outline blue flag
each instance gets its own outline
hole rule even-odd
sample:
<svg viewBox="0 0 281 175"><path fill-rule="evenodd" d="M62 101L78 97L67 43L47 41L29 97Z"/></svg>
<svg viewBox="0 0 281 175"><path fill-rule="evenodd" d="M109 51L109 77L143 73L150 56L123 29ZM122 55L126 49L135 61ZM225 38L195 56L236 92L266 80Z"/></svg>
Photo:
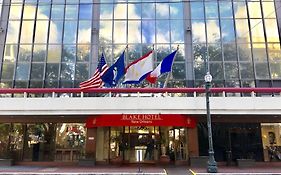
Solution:
<svg viewBox="0 0 281 175"><path fill-rule="evenodd" d="M102 77L101 77L106 86L111 87L115 87L118 83L118 81L122 78L125 73L125 62L124 64L125 58L125 50L121 55L116 61L105 73Z"/></svg>

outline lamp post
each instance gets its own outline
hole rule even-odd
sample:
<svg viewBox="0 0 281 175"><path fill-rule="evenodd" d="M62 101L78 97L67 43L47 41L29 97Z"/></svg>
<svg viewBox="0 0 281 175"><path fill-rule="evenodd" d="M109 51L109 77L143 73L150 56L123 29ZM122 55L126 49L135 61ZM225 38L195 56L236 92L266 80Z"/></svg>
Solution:
<svg viewBox="0 0 281 175"><path fill-rule="evenodd" d="M214 157L214 153L213 144L212 135L211 120L209 99L210 93L210 89L212 78L211 74L208 72L207 72L204 78L205 82L205 85L206 101L207 119L208 133L209 150L209 154L207 166L207 172L210 173L217 173L217 164Z"/></svg>

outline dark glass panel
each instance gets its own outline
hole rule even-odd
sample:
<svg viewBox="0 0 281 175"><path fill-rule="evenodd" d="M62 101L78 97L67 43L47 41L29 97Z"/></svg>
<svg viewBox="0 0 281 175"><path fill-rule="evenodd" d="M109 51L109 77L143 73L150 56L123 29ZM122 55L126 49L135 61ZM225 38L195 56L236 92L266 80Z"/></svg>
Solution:
<svg viewBox="0 0 281 175"><path fill-rule="evenodd" d="M210 70L211 75L212 75L214 80L220 80L224 78L223 68L222 63L218 62L209 62Z"/></svg>
<svg viewBox="0 0 281 175"><path fill-rule="evenodd" d="M18 63L17 65L16 72L16 76L15 80L28 80L29 78L30 64L28 63Z"/></svg>
<svg viewBox="0 0 281 175"><path fill-rule="evenodd" d="M85 62L89 61L90 55L91 46L89 45L78 45L77 48L77 62Z"/></svg>
<svg viewBox="0 0 281 175"><path fill-rule="evenodd" d="M155 21L153 20L142 20L142 42L145 43L155 43L156 30L155 27Z"/></svg>
<svg viewBox="0 0 281 175"><path fill-rule="evenodd" d="M65 8L65 19L77 19L78 17L78 5L66 5Z"/></svg>
<svg viewBox="0 0 281 175"><path fill-rule="evenodd" d="M0 87L1 88L12 88L13 84L13 82L11 81L5 81L1 80ZM3 94L2 93L2 95L3 95ZM1 96L1 95L0 94L0 96ZM5 95L4 94L4 96L5 96Z"/></svg>
<svg viewBox="0 0 281 175"><path fill-rule="evenodd" d="M31 74L31 75L30 79L35 80L33 79L39 80L37 79L41 80L43 79L44 69L44 65L46 64L42 63L32 63Z"/></svg>
<svg viewBox="0 0 281 175"><path fill-rule="evenodd" d="M64 32L63 44L64 43L74 43L72 44L76 43L77 27L77 21L65 21Z"/></svg>
<svg viewBox="0 0 281 175"><path fill-rule="evenodd" d="M232 9L232 2L219 1L219 5L220 15L221 18L233 18Z"/></svg>
<svg viewBox="0 0 281 175"><path fill-rule="evenodd" d="M236 62L227 62L223 63L225 64L225 78L226 80L233 79L237 79L239 78L238 71L238 66Z"/></svg>
<svg viewBox="0 0 281 175"><path fill-rule="evenodd" d="M210 2L211 1L207 2L209 1L205 2L205 6L206 18L218 18L218 7L217 2L214 1Z"/></svg>
<svg viewBox="0 0 281 175"><path fill-rule="evenodd" d="M238 49L239 59L241 61L252 61L251 51L251 47L250 43L248 44L239 44L237 45Z"/></svg>
<svg viewBox="0 0 281 175"><path fill-rule="evenodd" d="M30 81L30 86L29 84L30 88L43 88L43 81L41 80L42 81L38 80L36 81L32 80L34 81Z"/></svg>
<svg viewBox="0 0 281 175"><path fill-rule="evenodd" d="M224 60L227 61L234 61L238 60L237 57L236 44L234 43L225 43L227 44L223 44Z"/></svg>
<svg viewBox="0 0 281 175"><path fill-rule="evenodd" d="M129 21L128 24L128 43L141 43L141 21Z"/></svg>
<svg viewBox="0 0 281 175"><path fill-rule="evenodd" d="M59 64L52 63L48 63L46 69L46 79L51 81L55 81L58 80L59 66Z"/></svg>
<svg viewBox="0 0 281 175"><path fill-rule="evenodd" d="M12 64L8 63L3 63L2 71L1 80L13 80L15 66L12 62Z"/></svg>
<svg viewBox="0 0 281 175"><path fill-rule="evenodd" d="M241 79L252 79L254 78L253 67L252 63L248 62L242 62L241 61L240 66Z"/></svg>
<svg viewBox="0 0 281 175"><path fill-rule="evenodd" d="M36 21L36 25L35 38L34 43L45 43L43 44L47 43L47 39L48 27L48 23L50 22L46 21Z"/></svg>
<svg viewBox="0 0 281 175"><path fill-rule="evenodd" d="M268 79L269 77L268 63L264 62L257 62L255 63L256 73L256 78L259 79Z"/></svg>
<svg viewBox="0 0 281 175"><path fill-rule="evenodd" d="M76 45L65 45L63 46L62 61L65 62L75 62L76 58Z"/></svg>
<svg viewBox="0 0 281 175"><path fill-rule="evenodd" d="M78 80L82 82L83 81L87 79L88 79L89 71L89 64L87 63L77 63L76 65L75 80Z"/></svg>
<svg viewBox="0 0 281 175"><path fill-rule="evenodd" d="M73 81L63 81L63 79L60 83L60 87L63 88L72 88L73 86Z"/></svg>
<svg viewBox="0 0 281 175"><path fill-rule="evenodd" d="M31 59L31 55L32 45L20 45L19 53L18 57L18 61L21 62L29 62Z"/></svg>
<svg viewBox="0 0 281 175"><path fill-rule="evenodd" d="M17 47L19 46L15 45L5 45L4 56L4 62L15 62L17 54Z"/></svg>
<svg viewBox="0 0 281 175"><path fill-rule="evenodd" d="M91 20L92 18L92 4L80 4L79 7L79 19L86 19Z"/></svg>
<svg viewBox="0 0 281 175"><path fill-rule="evenodd" d="M19 32L20 22L21 21L9 21L8 26L6 39L6 43L18 43Z"/></svg>
<svg viewBox="0 0 281 175"><path fill-rule="evenodd" d="M17 80L16 82L15 80L15 84L14 87L17 88L27 88L28 86L28 81ZM17 95L21 96L24 94L19 94Z"/></svg>
<svg viewBox="0 0 281 175"><path fill-rule="evenodd" d="M48 50L48 54L47 61L48 63L53 62L57 63L61 61L61 54L62 50L61 49L61 45L49 45Z"/></svg>
<svg viewBox="0 0 281 175"><path fill-rule="evenodd" d="M46 58L46 45L34 45L33 54L33 60L31 61L36 62L44 62Z"/></svg>
<svg viewBox="0 0 281 175"><path fill-rule="evenodd" d="M75 66L73 63L63 63L61 67L61 76L60 76L62 81L69 80L74 80L74 76Z"/></svg>
<svg viewBox="0 0 281 175"><path fill-rule="evenodd" d="M222 61L222 54L221 45L219 44L209 44L208 46L209 60L212 61Z"/></svg>
<svg viewBox="0 0 281 175"><path fill-rule="evenodd" d="M270 63L271 78L274 79L281 79L281 62L273 62L275 63Z"/></svg>
<svg viewBox="0 0 281 175"><path fill-rule="evenodd" d="M192 37L193 43L197 43L199 42L203 43L206 42L205 26L205 24L204 20L192 20Z"/></svg>
<svg viewBox="0 0 281 175"><path fill-rule="evenodd" d="M56 80L49 80L45 81L45 87L48 88L57 88L58 86L58 81Z"/></svg>
<svg viewBox="0 0 281 175"><path fill-rule="evenodd" d="M155 19L155 3L142 3L142 18L145 19Z"/></svg>
<svg viewBox="0 0 281 175"><path fill-rule="evenodd" d="M20 39L20 43L26 43L31 44L33 41L33 37L34 21L32 20L28 21L23 21L22 24L21 34Z"/></svg>

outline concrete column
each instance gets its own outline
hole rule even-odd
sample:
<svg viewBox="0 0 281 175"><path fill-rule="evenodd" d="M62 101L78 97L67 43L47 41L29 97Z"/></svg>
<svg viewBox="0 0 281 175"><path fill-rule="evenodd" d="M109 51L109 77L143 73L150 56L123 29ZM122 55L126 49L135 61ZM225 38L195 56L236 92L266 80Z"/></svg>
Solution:
<svg viewBox="0 0 281 175"><path fill-rule="evenodd" d="M189 157L194 157L199 156L199 151L198 136L198 132L197 127L193 128L189 128L188 130L187 137L188 141L188 145Z"/></svg>

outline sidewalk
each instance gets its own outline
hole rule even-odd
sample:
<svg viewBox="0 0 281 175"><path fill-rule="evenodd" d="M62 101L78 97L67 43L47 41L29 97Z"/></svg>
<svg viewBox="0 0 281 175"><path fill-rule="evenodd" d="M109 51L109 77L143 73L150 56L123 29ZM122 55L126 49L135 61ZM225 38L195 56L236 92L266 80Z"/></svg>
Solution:
<svg viewBox="0 0 281 175"><path fill-rule="evenodd" d="M172 165L164 167L165 166L140 166L140 168L137 166L125 166L127 165L119 166L112 166L108 165L104 166L84 167L78 166L45 166L19 165L14 166L0 166L0 175L26 174L32 175L39 174L58 174L87 175L148 175L206 175L206 168L193 167L183 166L174 166ZM274 175L281 174L281 162L257 162L254 167L240 168L236 166L225 166L219 165L217 174L224 175L245 174Z"/></svg>

